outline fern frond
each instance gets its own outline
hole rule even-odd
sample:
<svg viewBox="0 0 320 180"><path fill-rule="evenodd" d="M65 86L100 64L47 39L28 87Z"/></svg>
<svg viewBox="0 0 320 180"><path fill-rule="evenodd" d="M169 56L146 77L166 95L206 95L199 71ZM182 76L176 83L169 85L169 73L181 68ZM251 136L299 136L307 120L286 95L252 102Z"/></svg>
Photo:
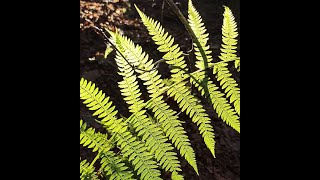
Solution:
<svg viewBox="0 0 320 180"><path fill-rule="evenodd" d="M221 46L221 53L219 57L222 61L226 61L233 60L237 59L236 51L237 47L237 40L236 38L238 37L237 26L236 22L231 10L226 6L224 6L225 11L224 11L223 15L222 34L222 42L223 42Z"/></svg>
<svg viewBox="0 0 320 180"><path fill-rule="evenodd" d="M201 17L199 13L194 6L191 0L189 0L188 5L188 18L189 24L194 33L198 40L204 52L205 56L206 57L202 57L199 48L196 43L194 43L196 59L198 60L196 63L196 67L200 68L198 69L203 69L204 67L204 60L207 65L207 67L209 66L213 59L212 59L210 47L207 43L209 39L209 33L206 33L206 29Z"/></svg>
<svg viewBox="0 0 320 180"><path fill-rule="evenodd" d="M83 180L98 180L98 177L96 172L95 171L94 167L90 165L87 161L88 160L84 160L80 162L80 179Z"/></svg>
<svg viewBox="0 0 320 180"><path fill-rule="evenodd" d="M90 81L88 81L83 78L81 78L80 83L80 99L83 99L84 101L83 103L91 110L95 111L92 116L98 116L98 118L104 118L100 121L102 122L107 126L109 131L112 133L122 133L126 131L127 127L126 123L122 122L122 119L118 119L115 117L118 111L116 109L115 111L115 106L112 106L112 102L109 102L110 97L105 97L105 95L102 91L95 87L95 84Z"/></svg>
<svg viewBox="0 0 320 180"><path fill-rule="evenodd" d="M167 91L168 95L174 98L174 100L178 103L180 108L191 118L193 122L197 124L199 128L201 134L204 139L205 143L212 153L215 158L215 143L214 138L213 127L210 125L211 121L201 104L198 103L198 99L190 93L190 89L185 84L185 82L181 82ZM171 69L172 76L171 80L178 81L181 77L186 76L187 71L185 62L179 47L178 45L174 44L174 38L166 32L160 23L147 16L136 7L144 24L147 28L153 39L158 46L158 51L167 53L163 57L166 61L167 64L172 65L177 68ZM210 51L206 51L206 53L210 53ZM182 69L186 69L186 71L180 70Z"/></svg>
<svg viewBox="0 0 320 180"><path fill-rule="evenodd" d="M224 93L220 92L217 86L213 83L205 72L200 72L202 73L197 74L196 79L190 78L190 82L195 85L202 94L210 101L218 115L227 124L240 133L240 124L239 117L224 96ZM197 61L196 63L196 67L201 70L205 70L208 66L212 60L212 56L210 55L211 51L209 51L209 45L207 45L208 38L208 34L203 23L200 15L197 11L193 5L191 0L189 0L188 11L188 20L191 27L199 41L202 48L205 52L204 58L201 54L196 44L194 44L195 48L195 52Z"/></svg>
<svg viewBox="0 0 320 180"><path fill-rule="evenodd" d="M106 176L111 180L134 180L132 172L128 170L128 168L122 160L122 159L117 156L114 152L110 151L104 151L102 152L101 153L101 158L100 165L101 163L101 168Z"/></svg>
<svg viewBox="0 0 320 180"><path fill-rule="evenodd" d="M162 57L162 58L167 61L165 62L170 65L174 65L174 66L171 70L172 75L173 79L177 79L179 78L188 71L187 65L185 63L184 58L182 55L182 51L180 51L180 47L176 44L174 44L174 38L166 32L159 22L149 17L145 14L135 5L135 7L137 10L140 16L143 23L147 28L155 43L160 47L156 48L161 52L167 53Z"/></svg>
<svg viewBox="0 0 320 180"><path fill-rule="evenodd" d="M130 177L134 176L133 175L131 171L125 171L128 169L122 161L121 163L121 159L116 156L112 151L109 151L112 146L113 148L113 146L109 141L106 134L102 134L98 132L97 131L96 133L94 128L87 128L87 124L80 120L80 144L91 149L93 149L92 152L99 151L99 158L101 158L101 162L102 168L106 175L111 175L109 179L125 180L134 179Z"/></svg>
<svg viewBox="0 0 320 180"><path fill-rule="evenodd" d="M228 64L226 63L218 63L213 69L213 73L216 74L217 80L220 81L220 86L221 84L222 89L224 89L227 98L230 98L229 102L234 104L235 110L240 117L240 89L238 86L237 82L232 78L232 74L230 72L227 67Z"/></svg>
<svg viewBox="0 0 320 180"><path fill-rule="evenodd" d="M140 175L141 179L146 180L152 179L157 180L161 180L160 176L161 174L159 170L157 169L158 167L157 163L152 159L153 157L151 153L147 151L146 146L143 142L140 141L129 132L126 132L122 134L118 134L116 137L117 144L122 152L124 157L128 157L128 160L133 164L135 172L136 171L137 171L137 175Z"/></svg>
<svg viewBox="0 0 320 180"><path fill-rule="evenodd" d="M149 151L154 154L156 159L160 164L166 171L181 171L181 167L176 154L173 150L174 149L171 144L167 142L168 140L163 134L165 133L153 123L150 118L145 115L146 110L141 110L144 106L144 102L139 98L141 94L138 84L137 78L132 68L118 53L116 57L116 62L120 71L119 74L123 77L123 81L119 82L119 86L121 89L122 95L129 106L130 111L135 115L127 120L132 124L138 134L138 136L142 137L142 141L145 141Z"/></svg>
<svg viewBox="0 0 320 180"><path fill-rule="evenodd" d="M98 132L97 131L96 133L94 128L87 128L87 124L82 121L84 120L80 120L80 144L93 150L92 151L92 152L101 151L106 151L110 150L113 146L110 142L107 141L107 134L102 134Z"/></svg>
<svg viewBox="0 0 320 180"><path fill-rule="evenodd" d="M80 96L84 101L83 103L91 110L95 111L94 115L99 115L100 118L104 118L101 121L104 125L111 134L115 134L115 141L120 150L123 154L124 157L128 157L128 160L133 164L135 172L136 170L138 175L140 175L141 179L147 179L145 180L153 179L160 180L160 172L156 163L153 159L153 157L151 153L147 151L144 143L140 141L135 137L128 131L127 132L128 127L125 122L122 121L122 119L118 119L115 117L118 112L114 110L115 106L111 107L112 102L109 102L109 97L105 97L105 95L99 88L95 87L95 84L82 78L80 81Z"/></svg>
<svg viewBox="0 0 320 180"><path fill-rule="evenodd" d="M178 102L179 107L191 118L194 123L196 123L199 128L200 133L202 136L206 145L211 152L214 157L215 157L215 149L214 130L212 126L211 125L211 120L203 107L200 102L196 97L191 94L191 89L186 87L186 82L182 82L171 88L167 91L168 95L174 98L174 100Z"/></svg>
<svg viewBox="0 0 320 180"><path fill-rule="evenodd" d="M234 60L235 65L240 67L240 58L237 57L236 52L237 45L237 41L236 37L238 36L237 30L237 26L232 13L230 9L226 6L224 6L225 10L223 16L224 16L222 28L222 38L221 53L219 57L223 62ZM236 81L235 81L227 67L228 63L220 63L215 66L212 73L216 74L217 79L220 83L221 86L225 91L227 98L230 97L230 103L233 103L236 111L240 117L240 89Z"/></svg>
<svg viewBox="0 0 320 180"><path fill-rule="evenodd" d="M181 154L195 170L198 174L195 157L194 151L187 136L185 135L186 133L183 128L181 123L176 115L175 116L176 112L170 109L169 105L165 103L162 99L163 98L161 89L164 85L157 70L153 69L154 65L151 59L149 62L149 57L142 49L139 45L135 45L130 39L124 36L117 34L112 38L116 38L119 40L114 40L120 48L119 47L119 51L126 56L127 60L137 66L141 69L145 69L147 71L135 70L140 74L139 77L144 82L143 84L147 86L148 93L152 99L146 108L150 109L154 112L154 116L161 125L162 130L163 130L168 138L174 143L175 147L179 150Z"/></svg>

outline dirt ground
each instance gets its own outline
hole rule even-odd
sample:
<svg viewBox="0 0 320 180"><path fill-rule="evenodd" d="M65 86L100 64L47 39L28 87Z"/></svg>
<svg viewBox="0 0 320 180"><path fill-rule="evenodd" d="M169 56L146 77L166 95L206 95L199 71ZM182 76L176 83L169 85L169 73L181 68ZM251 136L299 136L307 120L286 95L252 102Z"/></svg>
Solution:
<svg viewBox="0 0 320 180"><path fill-rule="evenodd" d="M110 97L119 112L125 116L129 115L126 103L122 99L117 83L121 81L121 77L117 74L117 69L112 54L106 59L103 57L106 46L102 36L95 31L92 27L94 25L101 28L107 28L112 30L116 27L122 30L124 34L143 47L146 52L155 60L161 59L162 54L156 51L157 46L154 45L146 29L141 22L138 14L134 8L133 4L135 4L144 12L151 17L162 22L162 24L168 32L174 36L176 42L184 52L188 51L191 47L190 37L179 20L163 0L80 0L80 76L92 81ZM199 133L197 128L186 115L180 113L180 119L186 121L184 126L188 134L195 152L200 176L198 176L192 168L184 159L180 158L182 169L182 174L186 180L240 180L240 134L229 127L218 118L216 114L208 104L204 104L207 112L212 120L212 124L215 130L216 142L216 159L212 156ZM222 5L228 5L234 14L240 31L240 7L238 1L204 0L199 1L194 1L194 4L201 15L208 31L210 33L209 40L210 46L213 53L213 58L217 59L221 42L221 30L223 9ZM80 101L80 117L101 132L106 132L101 126L94 122L90 114L84 105ZM80 145L80 156L85 157L90 161L96 155ZM187 14L187 0L174 0L185 15ZM160 65L159 71L164 78L169 75L168 70L165 65ZM240 84L240 74L233 69L231 69L238 83ZM161 176L165 179L170 179L170 175L163 172ZM238 48L238 54L240 57L240 46ZM177 107L172 103L173 109ZM240 35L238 39L240 44Z"/></svg>

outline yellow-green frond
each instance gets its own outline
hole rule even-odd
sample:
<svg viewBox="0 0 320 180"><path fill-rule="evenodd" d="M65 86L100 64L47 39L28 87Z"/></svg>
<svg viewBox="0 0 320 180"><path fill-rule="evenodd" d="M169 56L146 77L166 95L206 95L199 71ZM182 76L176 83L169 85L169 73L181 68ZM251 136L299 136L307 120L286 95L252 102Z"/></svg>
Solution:
<svg viewBox="0 0 320 180"><path fill-rule="evenodd" d="M174 77L173 80L177 79L187 72L188 72L188 69L186 64L184 60L183 53L180 49L180 47L176 44L174 44L174 38L170 35L165 30L159 22L151 18L146 15L136 6L135 6L141 18L143 23L147 28L155 43L160 47L156 48L161 52L166 53L162 58L166 60L166 64L173 65L171 69L172 77Z"/></svg>
<svg viewBox="0 0 320 180"><path fill-rule="evenodd" d="M189 0L188 7L188 18L189 24L194 33L198 40L204 52L205 57L204 58L200 52L199 48L196 43L194 43L196 59L198 60L196 63L196 67L200 69L203 69L209 66L212 61L212 57L210 47L207 43L209 39L209 33L206 33L206 29L201 17L199 13L193 5L191 0Z"/></svg>
<svg viewBox="0 0 320 180"><path fill-rule="evenodd" d="M94 115L99 115L100 118L104 118L101 121L103 124L111 134L115 134L115 141L117 146L118 146L124 157L128 157L129 162L133 163L134 169L137 173L143 180L156 179L156 180L160 179L160 171L156 168L158 168L157 163L153 160L153 156L147 149L145 144L141 141L134 137L131 132L127 131L128 127L126 123L119 119L116 118L117 111L115 111L115 106L111 107L112 102L108 102L110 97L105 97L104 93L97 88L95 84L82 78L80 81L80 96L84 101L83 103L91 110L95 111Z"/></svg>
<svg viewBox="0 0 320 180"><path fill-rule="evenodd" d="M156 159L160 164L165 171L181 171L180 163L177 159L177 154L173 150L172 144L168 143L163 131L154 124L151 119L146 116L145 110L141 110L144 106L143 100L139 98L141 94L139 88L137 79L132 68L123 58L123 57L117 54L116 61L120 71L119 74L123 77L123 81L118 84L121 89L122 95L129 106L131 112L135 113L133 117L128 119L128 120L133 126L140 137L145 141L149 151L154 154Z"/></svg>
<svg viewBox="0 0 320 180"><path fill-rule="evenodd" d="M206 145L211 152L214 157L215 157L215 149L214 130L212 126L211 125L211 120L203 107L200 102L196 97L191 94L191 89L186 86L186 82L182 82L172 87L166 92L169 96L174 98L174 99L178 104L181 109L181 111L186 112L186 113L199 128L200 133L202 136Z"/></svg>
<svg viewBox="0 0 320 180"><path fill-rule="evenodd" d="M101 151L107 151L112 148L113 145L108 141L107 136L106 134L102 134L98 132L97 131L96 133L94 128L87 128L87 124L80 120L80 144L91 149L93 149L92 152Z"/></svg>
<svg viewBox="0 0 320 180"><path fill-rule="evenodd" d="M98 177L96 171L95 173L95 168L88 163L87 160L82 160L80 163L80 179L83 180L98 180Z"/></svg>
<svg viewBox="0 0 320 180"><path fill-rule="evenodd" d="M184 130L181 123L176 115L177 113L170 109L169 105L162 100L161 88L165 86L161 78L156 69L153 70L154 65L152 60L149 60L149 55L141 50L143 49L139 45L135 45L130 39L121 35L116 35L117 40L115 41L122 44L120 46L125 48L120 48L118 49L122 54L126 56L128 61L136 64L141 70L136 69L135 71L141 75L137 76L145 83L142 83L146 86L152 100L146 108L150 109L155 113L154 116L161 125L162 130L164 131L166 136L171 140L180 152L181 155L186 158L190 165L194 168L197 173L197 169L194 151Z"/></svg>
<svg viewBox="0 0 320 180"><path fill-rule="evenodd" d="M113 152L111 151L104 151L100 153L101 160L100 163L101 164L101 168L105 177L110 180L134 180L136 179L132 177L134 176L132 172L125 164L121 158Z"/></svg>
<svg viewBox="0 0 320 180"><path fill-rule="evenodd" d="M235 110L240 117L240 89L237 83L230 72L227 66L229 64L225 63L220 63L214 66L213 73L216 74L217 79L220 83L221 88L225 91L227 99L228 98L229 98L229 102L234 104Z"/></svg>
<svg viewBox="0 0 320 180"><path fill-rule="evenodd" d="M235 60L237 59L236 51L237 47L237 40L236 38L238 37L237 26L235 19L230 9L226 6L224 6L225 10L223 15L222 34L222 38L221 53L219 57L222 61L226 61Z"/></svg>
<svg viewBox="0 0 320 180"><path fill-rule="evenodd" d="M95 84L82 78L80 81L80 98L85 101L83 102L89 109L95 111L92 116L98 116L98 118L102 118L102 122L107 126L108 126L110 131L114 133L123 132L127 130L126 124L121 120L123 119L118 119L116 118L117 110L115 110L115 106L112 106L112 102L109 101L110 98L105 96L105 92L104 94L99 88L95 87Z"/></svg>
<svg viewBox="0 0 320 180"><path fill-rule="evenodd" d="M116 154L110 150L113 146L110 141L110 140L107 139L107 135L97 132L96 133L94 128L87 128L87 124L80 120L80 144L91 149L93 149L92 152L98 151L98 157L101 159L100 163L105 175L110 176L108 179L124 180L126 179L127 180L132 179L133 173L130 171L128 171L128 168L120 158L116 156Z"/></svg>
<svg viewBox="0 0 320 180"><path fill-rule="evenodd" d="M236 37L238 36L236 23L233 15L230 9L226 6L224 6L225 10L223 15L224 15L223 23L222 28L222 34L223 34L222 38L221 53L219 57L223 62L231 61L235 61L236 68L240 69L240 58L236 56L237 41ZM227 67L228 63L220 63L214 66L213 72L216 76L217 80L219 81L222 88L225 92L227 94L226 97L229 98L229 102L233 104L238 115L240 116L240 88Z"/></svg>
<svg viewBox="0 0 320 180"><path fill-rule="evenodd" d="M235 111L228 102L223 93L219 91L217 86L213 84L213 83L205 72L201 72L194 77L196 79L190 78L190 82L196 86L201 93L201 94L206 96L213 106L214 109L222 120L239 132L240 132L240 124L239 117L237 116ZM195 33L203 49L206 53L205 54L206 57L201 56L199 48L195 47L195 54L197 58L196 67L202 70L207 69L205 60L207 59L209 63L213 58L209 55L211 52L207 43L208 39L208 35L204 26L204 23L202 23L201 17L193 5L191 0L189 0L188 13L188 20L190 25L192 29Z"/></svg>
<svg viewBox="0 0 320 180"><path fill-rule="evenodd" d="M158 49L160 52L164 52L166 53L163 57L166 61L167 64L175 66L180 68L171 70L172 76L171 81L178 81L180 76L184 76L187 72L180 70L187 67L182 56L182 52L178 46L179 45L174 45L174 38L166 32L159 22L154 20L147 16L136 7L144 24L147 28L155 43L159 46ZM204 137L206 144L211 151L214 157L214 139L213 128L210 124L210 119L201 106L196 106L198 101L196 97L190 94L190 89L187 88L183 82L176 86L180 87L179 91L174 91L175 86L167 92L176 100L183 112L187 111L186 112L193 121L195 123L201 128L201 133ZM206 43L204 38L201 42ZM208 55L211 51L207 51ZM180 75L175 74L180 72ZM205 36L201 36L202 38ZM211 58L211 56L208 57ZM169 93L174 92L175 93Z"/></svg>

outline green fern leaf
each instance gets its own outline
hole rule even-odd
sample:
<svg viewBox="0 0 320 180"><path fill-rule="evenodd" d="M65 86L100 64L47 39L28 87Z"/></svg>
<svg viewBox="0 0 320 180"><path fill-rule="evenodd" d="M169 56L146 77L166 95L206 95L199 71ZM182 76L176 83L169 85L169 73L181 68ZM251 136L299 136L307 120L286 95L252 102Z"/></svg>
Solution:
<svg viewBox="0 0 320 180"><path fill-rule="evenodd" d="M190 82L196 86L203 96L204 95L210 101L218 115L227 124L240 133L240 124L239 117L226 99L224 94L219 91L217 86L211 81L207 74L203 71L204 72L198 73L195 77L196 81L192 78L190 78ZM188 11L188 20L191 27L199 41L202 48L205 52L205 57L201 56L199 49L196 44L194 44L196 57L197 58L196 67L201 70L205 70L208 66L205 65L207 64L211 65L212 56L210 55L211 51L207 50L210 47L207 45L208 37L205 27L200 15L197 11L193 5L191 0L189 0Z"/></svg>
<svg viewBox="0 0 320 180"><path fill-rule="evenodd" d="M90 165L87 161L88 160L84 160L80 162L80 179L83 180L98 180L98 178L97 174L94 170L94 167Z"/></svg>
<svg viewBox="0 0 320 180"><path fill-rule="evenodd" d="M152 120L145 115L146 110L141 110L144 106L144 102L140 99L141 93L139 89L137 78L132 68L119 53L117 53L116 62L120 70L119 74L123 77L123 81L119 82L119 86L121 89L122 94L125 100L129 105L130 112L135 113L132 117L128 119L138 133L138 136L142 137L142 141L145 141L149 151L155 155L155 157L162 167L167 171L181 171L179 162L176 156L178 155L171 150L174 149L170 143L167 143L167 138L163 135L164 133L160 128L156 127L156 124L152 122ZM118 47L120 46L121 44L117 43Z"/></svg>
<svg viewBox="0 0 320 180"><path fill-rule="evenodd" d="M143 84L147 86L148 93L149 93L152 100L147 106L146 108L151 109L155 113L154 116L160 124L167 137L172 141L179 151L180 149L180 154L184 157L195 170L198 173L195 157L194 151L184 130L177 116L175 111L171 110L168 104L167 104L162 100L161 89L164 85L157 70L152 70L154 65L151 59L149 62L149 57L142 49L139 45L135 45L130 39L124 36L117 34L112 33L113 41L117 43L118 48L120 52L126 56L128 61L136 65L141 69L147 70L145 71L134 69L140 74L139 77L144 82ZM116 38L117 40L113 39Z"/></svg>
<svg viewBox="0 0 320 180"><path fill-rule="evenodd" d="M128 127L126 123L119 119L116 118L117 111L113 110L116 108L113 105L111 108L111 103L108 103L109 97L101 98L103 96L105 97L104 93L99 93L99 89L95 87L95 84L82 78L80 81L80 98L84 100L83 104L84 102L89 109L99 111L99 109L104 109L101 113L96 115L100 116L103 114L101 122L107 129L111 134L115 134L115 141L117 145L123 154L124 157L128 157L128 159L133 165L138 175L140 175L141 179L156 179L156 180L160 179L160 171L156 168L158 167L156 163L153 159L153 157L151 153L147 151L144 143L140 141L129 132L127 131Z"/></svg>
<svg viewBox="0 0 320 180"><path fill-rule="evenodd" d="M232 13L230 9L226 6L224 6L225 10L223 15L224 15L223 23L222 28L222 40L223 44L221 46L221 53L219 57L223 62L234 60L236 68L240 69L240 58L237 57L236 52L237 46L237 42L236 38L238 35L237 30L237 26ZM230 97L230 103L234 104L236 112L240 117L240 90L236 81L235 81L227 67L227 63L221 63L216 65L214 72L221 85L228 97Z"/></svg>
<svg viewBox="0 0 320 180"><path fill-rule="evenodd" d="M89 148L94 149L91 151L96 152L94 151L99 151L99 154L98 154L101 159L101 165L106 175L108 175L112 174L110 178L108 179L114 179L121 180L128 179L133 179L132 177L133 175L131 171L125 171L128 169L121 160L120 158L119 158L111 151L110 150L113 146L107 138L107 135L99 133L100 132L95 132L95 129L91 128L87 128L87 124L80 120L80 144Z"/></svg>
<svg viewBox="0 0 320 180"><path fill-rule="evenodd" d="M179 105L183 112L185 112L191 118L193 122L197 124L207 146L215 158L215 143L214 138L213 127L210 125L211 121L204 109L198 102L199 101L195 96L191 95L190 90L185 84L187 82L182 82L173 87L167 91L168 95L174 98ZM171 81L179 81L181 77L186 76L187 66L182 56L182 52L178 46L173 44L175 40L170 36L168 34L161 25L160 23L147 16L136 7L144 24L147 28L149 32L152 36L155 43L159 46L158 51L167 53L163 57L168 65L173 65L177 69L171 69L172 76ZM182 69L186 69L186 71L180 70Z"/></svg>
<svg viewBox="0 0 320 180"><path fill-rule="evenodd" d="M100 160L101 167L106 177L111 180L134 180L133 175L131 171L128 171L128 167L125 164L120 157L113 152L111 151L105 151L101 152L101 162Z"/></svg>

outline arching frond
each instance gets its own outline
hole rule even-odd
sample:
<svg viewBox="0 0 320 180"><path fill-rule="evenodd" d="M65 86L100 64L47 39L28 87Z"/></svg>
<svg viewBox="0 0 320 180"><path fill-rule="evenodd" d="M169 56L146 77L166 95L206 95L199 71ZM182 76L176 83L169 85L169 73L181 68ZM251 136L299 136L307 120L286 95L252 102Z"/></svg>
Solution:
<svg viewBox="0 0 320 180"><path fill-rule="evenodd" d="M237 26L232 13L230 9L226 6L224 6L225 10L223 16L224 16L223 20L222 31L222 38L221 53L219 57L223 62L231 61L231 60L235 61L235 66L240 68L240 58L237 57L236 52L237 46L237 41L236 37L238 36L237 30ZM218 81L219 81L222 88L230 99L230 103L233 103L236 111L240 116L240 89L236 81L235 81L227 67L228 63L220 63L215 66L213 72L216 76Z"/></svg>
<svg viewBox="0 0 320 180"><path fill-rule="evenodd" d="M240 124L239 117L231 106L226 98L224 93L220 92L218 87L211 81L209 76L203 71L203 73L199 73L196 77L196 81L192 78L190 79L191 83L195 85L202 94L206 96L213 106L219 117L234 129L240 133ZM212 59L211 53L209 45L207 45L208 38L208 34L203 23L200 15L197 11L193 5L191 0L189 0L188 11L188 20L191 27L199 41L202 48L205 52L204 56L200 53L199 48L196 43L194 44L196 57L197 58L196 67L201 70L204 70L209 66Z"/></svg>
<svg viewBox="0 0 320 180"><path fill-rule="evenodd" d="M174 38L167 32L165 30L161 25L160 22L157 21L149 17L145 14L135 5L136 8L141 18L143 23L147 28L155 43L160 47L156 48L161 52L167 53L163 56L164 61L166 59L166 63L173 66L171 69L172 77L173 80L178 79L184 74L189 71L188 70L187 66L185 63L184 58L182 55L182 51L180 51L180 47L176 44L174 44Z"/></svg>
<svg viewBox="0 0 320 180"><path fill-rule="evenodd" d="M156 163L153 159L152 154L147 150L146 145L135 137L128 131L126 131L128 127L125 122L122 121L122 119L117 119L116 117L117 111L115 111L115 106L111 107L112 102L109 102L109 97L105 97L105 95L99 88L95 87L95 84L82 78L80 81L80 96L84 101L83 103L91 110L95 111L94 115L98 115L100 118L104 118L101 121L107 129L111 134L115 134L115 140L116 144L122 153L124 157L128 157L128 160L133 164L135 172L136 170L138 175L140 175L141 179L147 179L145 180L154 179L160 179L160 171L156 168L158 167Z"/></svg>
<svg viewBox="0 0 320 180"><path fill-rule="evenodd" d="M133 176L132 172L127 170L128 169L118 156L116 156L114 152L110 151L110 150L113 146L109 140L108 141L107 136L108 135L97 132L96 133L94 128L87 128L87 124L80 120L80 144L91 149L93 149L92 152L99 151L98 156L101 160L101 165L105 175L110 176L109 179L124 180L133 180L132 176Z"/></svg>
<svg viewBox="0 0 320 180"><path fill-rule="evenodd" d="M100 154L101 162L100 160L101 168L105 176L108 178L106 179L115 180L134 180L132 171L130 170L128 170L128 168L119 156L114 153L115 152L109 151L102 151Z"/></svg>
<svg viewBox="0 0 320 180"><path fill-rule="evenodd" d="M137 78L132 68L126 61L118 52L116 58L116 62L120 71L119 74L123 77L123 81L119 82L119 86L121 89L122 95L129 106L130 111L135 115L127 120L132 124L138 134L142 139L142 141L145 141L149 151L154 154L156 159L160 164L166 171L181 171L180 163L177 159L177 154L172 150L174 149L172 145L165 136L161 128L157 127L157 125L151 121L151 119L147 117L145 113L147 111L143 110L144 104L143 99L140 99L141 94L138 83ZM121 44L116 43L121 50Z"/></svg>
<svg viewBox="0 0 320 180"><path fill-rule="evenodd" d="M146 86L152 100L146 107L150 109L154 112L154 116L161 125L162 130L163 130L168 138L173 142L175 146L180 152L180 153L189 163L195 170L197 173L197 168L196 164L195 155L188 138L178 118L175 114L177 113L171 109L168 104L163 101L163 96L159 93L164 85L161 78L161 75L159 75L157 70L153 70L154 64L149 58L148 54L142 51L142 49L139 45L135 45L130 39L124 36L118 34L114 34L113 38L119 39L114 41L120 46L125 48L119 48L122 54L124 54L129 62L147 71L143 71L136 69L134 70L139 73L139 78L145 83L142 83Z"/></svg>
<svg viewBox="0 0 320 180"><path fill-rule="evenodd" d="M237 59L236 51L237 47L237 40L236 38L238 37L237 26L236 22L231 10L226 6L224 6L223 20L222 29L222 38L221 53L219 57L222 61L228 61Z"/></svg>
<svg viewBox="0 0 320 180"><path fill-rule="evenodd" d="M212 51L210 49L209 51L210 47L207 43L209 39L209 33L206 33L206 29L201 17L199 13L194 6L191 0L189 0L188 3L188 18L189 24L194 33L198 40L205 55L204 58L200 52L198 45L194 43L196 59L198 60L196 63L196 67L200 68L198 69L206 68L209 66L213 59L211 55Z"/></svg>
<svg viewBox="0 0 320 180"><path fill-rule="evenodd" d="M80 163L80 179L83 180L98 180L98 178L97 173L93 170L95 170L93 166L89 166L91 165L86 161L88 160L82 160Z"/></svg>
<svg viewBox="0 0 320 180"><path fill-rule="evenodd" d="M215 145L213 129L211 125L211 121L204 109L197 98L190 93L190 89L186 86L186 82L181 82L167 91L168 95L174 98L174 100L178 103L180 108L192 119L192 121L198 125L200 132L207 146L215 158ZM180 49L178 45L174 44L174 38L166 32L160 23L147 16L136 7L144 24L147 28L155 43L159 46L158 49L161 52L167 53L163 57L166 61L166 63L174 66L171 70L172 76L171 81L178 81L182 77L187 76L188 70L186 69L187 65L186 65Z"/></svg>
<svg viewBox="0 0 320 180"><path fill-rule="evenodd" d="M102 134L98 132L97 131L96 133L94 128L87 128L87 124L82 121L84 120L80 120L80 144L93 150L92 151L92 152L101 151L106 151L110 150L113 146L112 143L108 142L107 135L108 134Z"/></svg>

